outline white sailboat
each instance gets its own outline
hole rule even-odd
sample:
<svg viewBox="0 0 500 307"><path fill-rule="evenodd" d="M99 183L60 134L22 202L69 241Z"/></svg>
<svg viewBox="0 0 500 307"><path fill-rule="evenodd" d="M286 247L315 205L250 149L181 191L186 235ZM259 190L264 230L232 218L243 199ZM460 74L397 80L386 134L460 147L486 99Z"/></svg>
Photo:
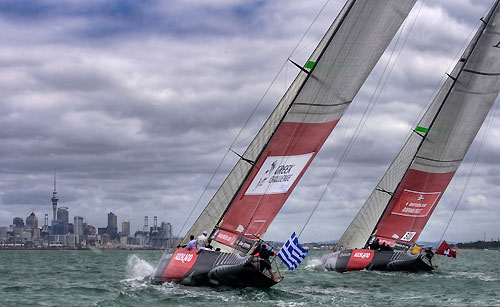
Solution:
<svg viewBox="0 0 500 307"><path fill-rule="evenodd" d="M213 250L178 247L174 254L164 253L153 275L153 281L159 283L167 281L190 285L216 285L269 287L280 281L270 277L260 266L260 261L251 253L322 146L350 104L415 3L415 0L348 0L343 8L304 66L299 66L299 73L270 116L203 211L187 233L186 238L192 235L196 237L207 231Z"/></svg>
<svg viewBox="0 0 500 307"><path fill-rule="evenodd" d="M413 271L434 269L428 259L420 254L413 255L407 252L414 245L454 175L497 97L500 90L500 8L497 0L486 17L481 19L481 25L446 81L395 159L330 254L324 255L322 259L323 265L327 270L346 271L366 269L383 270L404 270Z"/></svg>

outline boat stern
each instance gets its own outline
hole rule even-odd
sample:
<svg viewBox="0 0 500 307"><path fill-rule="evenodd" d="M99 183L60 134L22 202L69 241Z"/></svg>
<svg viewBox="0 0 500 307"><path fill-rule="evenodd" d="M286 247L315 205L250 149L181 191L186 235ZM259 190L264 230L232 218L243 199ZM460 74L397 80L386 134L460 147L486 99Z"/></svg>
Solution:
<svg viewBox="0 0 500 307"><path fill-rule="evenodd" d="M198 257L198 249L194 249L188 250L184 248L179 248L172 254L167 251L163 254L152 276L152 284L160 284L164 282L169 282L182 283L182 282L192 268L196 261Z"/></svg>

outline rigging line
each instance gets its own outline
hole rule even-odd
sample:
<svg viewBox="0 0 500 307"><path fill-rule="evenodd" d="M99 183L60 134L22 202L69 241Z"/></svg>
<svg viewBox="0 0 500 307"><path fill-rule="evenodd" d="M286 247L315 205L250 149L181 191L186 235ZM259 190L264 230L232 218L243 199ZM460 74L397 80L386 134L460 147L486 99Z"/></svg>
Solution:
<svg viewBox="0 0 500 307"><path fill-rule="evenodd" d="M489 134L493 125L493 118L497 118L498 103L494 105L493 116L489 116L485 131L481 139L478 150L476 153L473 163L461 192L460 196L450 218L438 242L442 242L442 240L458 208L462 201L464 195L469 183L472 176L473 171L476 167L478 163L480 155L481 155L485 145L487 137Z"/></svg>
<svg viewBox="0 0 500 307"><path fill-rule="evenodd" d="M208 189L213 180L216 175L222 164L225 160L230 150L234 145L253 116L267 94L288 62L288 58L289 58L294 54L298 47L312 27L327 5L331 0L326 0L326 1L320 10L302 36L290 54L284 61L278 72L273 79L258 102L240 130L234 139L223 158L216 169L191 211L179 232L178 237L181 234L185 226L195 210L198 206L202 198Z"/></svg>
<svg viewBox="0 0 500 307"><path fill-rule="evenodd" d="M208 188L212 181L216 175L222 164L226 158L229 152L230 152L230 147L226 152L223 158L220 162L216 169L213 173L210 179L202 193L199 197L197 201L191 210L183 225L178 234L178 238L179 237L182 232L188 221L192 215L194 211L198 206L198 205Z"/></svg>
<svg viewBox="0 0 500 307"><path fill-rule="evenodd" d="M366 107L362 117L354 133L341 158L324 189L323 190L311 213L305 223L297 237L299 237L305 229L325 195L328 187L336 176L347 157L362 129L369 115L373 109L373 106L378 100L380 93L383 89L388 78L400 54L404 48L407 40L407 38L403 40L403 43L397 54L396 59L392 64L392 68L390 68L389 73L386 75L387 68L391 65L391 60L397 47L407 22L407 18L403 23L402 28L398 36L388 61L385 66L381 77L378 82L376 87ZM420 9L413 23L410 27L407 36L409 36L413 28L413 24L415 23L420 11ZM379 89L379 93L377 96L376 94Z"/></svg>

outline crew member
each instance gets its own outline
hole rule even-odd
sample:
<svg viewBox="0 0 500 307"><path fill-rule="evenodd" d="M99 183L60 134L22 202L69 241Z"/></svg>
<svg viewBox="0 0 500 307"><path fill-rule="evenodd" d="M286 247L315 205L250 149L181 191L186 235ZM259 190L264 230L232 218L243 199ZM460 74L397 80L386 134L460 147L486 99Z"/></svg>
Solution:
<svg viewBox="0 0 500 307"><path fill-rule="evenodd" d="M378 237L377 239L376 237L369 246L370 249L374 250L378 250L380 246L379 241Z"/></svg>
<svg viewBox="0 0 500 307"><path fill-rule="evenodd" d="M430 245L427 249L426 247L425 253L425 257L429 260L430 265L432 266L432 259L434 255L433 250L432 252L432 248Z"/></svg>
<svg viewBox="0 0 500 307"><path fill-rule="evenodd" d="M196 248L196 244L197 240L196 242L194 235L190 235L190 240L188 244L186 245L186 249L189 250L194 249L192 248Z"/></svg>
<svg viewBox="0 0 500 307"><path fill-rule="evenodd" d="M263 244L262 245L259 252L254 255L257 256L261 258L260 263L260 269L262 272L265 268L268 271L274 281L278 282L280 279L276 278L273 272L272 273L271 264L269 258L271 256L275 255L277 254L267 249L267 245Z"/></svg>
<svg viewBox="0 0 500 307"><path fill-rule="evenodd" d="M196 242L196 247L201 250L207 248L209 244L208 242L207 235L207 231L204 231L202 235L198 236Z"/></svg>

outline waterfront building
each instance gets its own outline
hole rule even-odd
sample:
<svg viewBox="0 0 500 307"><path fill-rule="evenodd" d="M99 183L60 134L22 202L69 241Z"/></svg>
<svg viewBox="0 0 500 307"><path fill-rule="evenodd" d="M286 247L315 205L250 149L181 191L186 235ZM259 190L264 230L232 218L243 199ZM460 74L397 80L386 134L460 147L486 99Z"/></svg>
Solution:
<svg viewBox="0 0 500 307"><path fill-rule="evenodd" d="M23 218L19 217L14 217L13 220L13 226L15 227L24 228L24 222Z"/></svg>
<svg viewBox="0 0 500 307"><path fill-rule="evenodd" d="M52 228L54 236L55 235L64 235L68 234L69 230L69 211L67 207L59 207L57 210L57 218L53 224Z"/></svg>
<svg viewBox="0 0 500 307"><path fill-rule="evenodd" d="M26 219L26 225L30 227L33 230L38 228L38 220L33 211Z"/></svg>
<svg viewBox="0 0 500 307"><path fill-rule="evenodd" d="M5 243L7 241L8 235L8 227L0 227L0 243Z"/></svg>
<svg viewBox="0 0 500 307"><path fill-rule="evenodd" d="M168 248L172 247L172 227L170 223L162 222L160 227L157 226L157 221L155 216L154 226L151 229L149 235L149 246L156 248Z"/></svg>
<svg viewBox="0 0 500 307"><path fill-rule="evenodd" d="M122 223L122 234L126 236L130 236L130 221L128 220L124 220Z"/></svg>
<svg viewBox="0 0 500 307"><path fill-rule="evenodd" d="M117 239L118 237L117 218L117 214L116 216L113 212L109 212L111 213L108 213L108 222L107 229L106 233L110 235L111 240Z"/></svg>
<svg viewBox="0 0 500 307"><path fill-rule="evenodd" d="M92 225L85 223L84 224L84 236L95 236L97 234L96 227Z"/></svg>
<svg viewBox="0 0 500 307"><path fill-rule="evenodd" d="M78 243L82 240L83 240L84 234L84 228L83 217L79 216L75 216L74 219L74 234Z"/></svg>
<svg viewBox="0 0 500 307"><path fill-rule="evenodd" d="M34 240L38 239L39 236L37 234L38 224L38 220L33 211L26 219L26 229L30 229L32 237L32 240Z"/></svg>
<svg viewBox="0 0 500 307"><path fill-rule="evenodd" d="M65 238L65 246L66 246L70 248L75 248L77 239L76 235L72 234L68 234L64 236Z"/></svg>

